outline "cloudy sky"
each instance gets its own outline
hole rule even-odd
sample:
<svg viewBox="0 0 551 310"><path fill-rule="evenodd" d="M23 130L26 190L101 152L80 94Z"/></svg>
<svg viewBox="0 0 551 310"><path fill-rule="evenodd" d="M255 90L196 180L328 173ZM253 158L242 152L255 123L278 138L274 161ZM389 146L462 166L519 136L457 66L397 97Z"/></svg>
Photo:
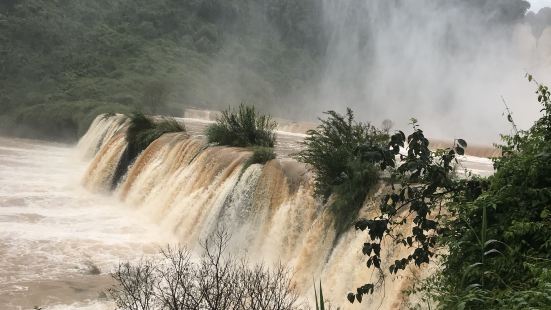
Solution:
<svg viewBox="0 0 551 310"><path fill-rule="evenodd" d="M550 8L551 6L551 0L529 0L529 1L531 4L531 10L535 12L536 12L543 7L549 6Z"/></svg>

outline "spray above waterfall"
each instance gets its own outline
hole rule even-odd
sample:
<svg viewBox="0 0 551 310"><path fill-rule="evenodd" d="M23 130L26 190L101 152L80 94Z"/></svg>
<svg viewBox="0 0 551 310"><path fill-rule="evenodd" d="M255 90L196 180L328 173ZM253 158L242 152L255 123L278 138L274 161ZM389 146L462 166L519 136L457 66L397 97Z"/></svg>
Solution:
<svg viewBox="0 0 551 310"><path fill-rule="evenodd" d="M526 98L533 93L533 87L524 82L523 78L527 70L544 80L549 78L546 67L539 64L547 64L549 47L548 39L542 39L538 47L530 31L530 26L524 16L529 3L522 1L368 1L349 0L343 1L323 0L325 26L329 39L319 86L314 91L311 107L318 111L339 108L342 112L346 106L352 107L360 118L378 124L386 118L394 120L399 127L406 126L410 117L417 117L430 136L441 138L464 137L474 142L494 142L498 140L497 133L505 131L508 125L501 115L503 108L500 95L504 97L515 113L517 121L525 128L534 120L539 110L538 105L526 103Z"/></svg>

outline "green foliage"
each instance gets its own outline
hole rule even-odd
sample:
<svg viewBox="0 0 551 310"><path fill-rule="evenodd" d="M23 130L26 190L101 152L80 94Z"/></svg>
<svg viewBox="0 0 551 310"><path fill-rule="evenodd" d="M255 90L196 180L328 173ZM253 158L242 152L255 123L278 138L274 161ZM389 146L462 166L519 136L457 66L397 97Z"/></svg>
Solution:
<svg viewBox="0 0 551 310"><path fill-rule="evenodd" d="M305 149L296 155L298 160L310 165L315 173L315 193L326 201L332 193L336 196L331 208L335 216L335 224L338 231L342 233L356 217L368 193L379 181L379 164L384 163L386 156L390 156L385 149L388 140L388 136L373 126L355 121L352 109L347 109L347 115L341 115L334 111L327 111L328 119L320 119L321 123L315 130L308 131L308 135L304 142Z"/></svg>
<svg viewBox="0 0 551 310"><path fill-rule="evenodd" d="M319 52L296 43L308 44L317 38L321 28L320 15L316 13L320 5L316 0L294 5L294 0L235 1L189 0L182 1L164 0L155 1L133 0L96 1L78 0L70 1L12 0L0 3L0 103L3 130L13 134L23 133L44 138L74 139L95 115L87 115L82 119L61 118L59 126L35 126L35 117L22 117L16 122L18 115L39 104L53 110L62 102L65 110L79 110L81 106L93 103L97 106L110 105L113 112L126 113L140 109L149 113L181 113L182 103L219 109L237 100L254 100L269 105L294 89L313 74Z"/></svg>
<svg viewBox="0 0 551 310"><path fill-rule="evenodd" d="M112 182L112 188L116 187L121 179L126 173L129 167L141 152L147 148L150 144L164 134L172 132L185 132L186 130L183 124L178 123L174 118L163 118L160 120L154 120L141 113L133 113L130 117L130 124L127 130L126 137L127 146L118 163Z"/></svg>
<svg viewBox="0 0 551 310"><path fill-rule="evenodd" d="M275 144L276 138L274 130L277 126L276 122L272 120L270 116L262 115L257 113L254 106L248 106L242 103L236 111L230 109L223 111L221 116L217 119L216 123L209 126L206 131L207 138L209 143L216 143L220 145L243 147L257 146L273 148Z"/></svg>
<svg viewBox="0 0 551 310"><path fill-rule="evenodd" d="M421 300L430 306L431 301L442 309L540 309L547 308L551 299L551 247L551 160L551 93L547 87L538 84L538 100L543 106L541 118L527 131L515 131L514 136L503 136L502 157L495 160L495 174L487 179L472 177L457 179L453 177L453 163L457 154L462 155L468 143L458 138L453 149L430 152L428 141L417 125L417 121L412 119L414 132L406 138L404 133L400 132L392 136L389 147L392 153L398 155L401 147L407 146L407 155L400 155L400 162L397 168L390 171L391 175L388 184L391 189L390 194L384 195L379 208L380 216L372 219L362 219L356 223L356 229L369 231L370 241L365 243L362 252L368 256L367 266L382 269L381 242L386 235L407 249L407 254L389 265L391 275L403 270L411 263L418 265L429 263L439 252L440 245L447 249L441 255L442 270L423 282L413 291L421 295ZM348 294L349 302L362 301L362 295L374 293L375 283L369 283ZM413 227L405 235L396 229L407 223ZM386 166L393 167L397 164L391 155ZM508 121L515 125L508 110ZM527 78L533 82L532 75ZM447 210L442 212L444 204Z"/></svg>
<svg viewBox="0 0 551 310"><path fill-rule="evenodd" d="M432 152L429 148L429 142L424 133L419 127L416 120L412 119L413 132L406 138L405 134L401 131L392 136L388 147L390 155L385 155L385 168L398 167L391 170L388 185L390 193L382 196L379 206L380 215L372 219L362 219L355 224L356 230L368 230L370 241L365 243L362 250L363 254L368 256L367 266L381 269L382 257L381 247L382 241L385 236L391 237L397 245L404 246L406 254L401 258L394 261L389 268L391 275L405 269L411 262L418 266L429 262L431 257L435 256L437 240L442 231L442 205L455 193L462 191L461 183L453 179L453 164L455 160L456 153L463 153L466 142L460 139L454 148ZM349 293L348 298L351 302L357 301L361 303L363 295L374 293L375 283L369 283L357 289L357 293ZM407 224L412 226L411 231L405 234L398 233L398 228ZM399 149L406 146L407 142L407 154L401 154ZM396 161L395 155L399 155L400 161Z"/></svg>
<svg viewBox="0 0 551 310"><path fill-rule="evenodd" d="M308 136L304 140L305 149L297 154L297 159L312 166L316 173L315 179L316 185L316 193L326 200L333 191L333 187L342 184L346 174L352 174L353 169L349 166L350 162L360 158L365 155L370 155L367 161L376 162L379 158L378 149L385 145L387 137L377 129L369 124L365 124L355 121L352 109L347 109L347 114L344 116L334 111L327 111L328 119L320 119L321 123L316 129L307 131Z"/></svg>
<svg viewBox="0 0 551 310"><path fill-rule="evenodd" d="M539 309L549 304L551 280L548 273L551 268L551 146L551 106L550 93L547 87L537 84L538 101L542 104L542 115L529 130L516 132L513 136L503 136L502 157L495 160L496 173L486 181L478 182L477 186L481 194L473 199L460 197L449 208L456 217L449 223L449 228L443 241L449 250L435 298L444 306L455 304L459 300L465 309L520 307L524 309ZM476 287L477 298L472 298L470 293ZM532 77L528 76L529 81L533 81Z"/></svg>
<svg viewBox="0 0 551 310"><path fill-rule="evenodd" d="M418 265L429 262L437 253L440 246L444 246L440 259L442 270L423 282L414 291L421 294L423 302L437 304L440 309L547 309L551 300L551 211L551 93L548 88L538 84L538 100L542 105L542 115L528 131L515 131L513 136L503 136L502 157L494 160L495 174L487 179L476 178L456 179L451 178L449 163L467 144L462 140L457 140L456 148L447 152L427 153L428 148L418 154L419 164L407 158L399 168L411 169L406 175L411 179L396 186L399 191L383 199L380 218L360 221L356 226L360 229L368 229L373 242L364 244L364 253L370 256L368 264L380 268L380 241L386 234L412 249L412 253L390 266L391 274L401 270L412 261ZM394 215L402 208L409 208L408 215L413 216L413 228L410 236L401 236L394 232L394 225L403 225ZM372 283L358 289L358 294L352 294L352 300L359 295L372 291ZM409 136L409 152L417 153L411 142L424 140ZM441 208L445 203L447 211L441 213ZM508 121L514 123L508 110ZM421 215L432 214L430 218ZM532 75L527 78L533 82Z"/></svg>
<svg viewBox="0 0 551 310"><path fill-rule="evenodd" d="M247 167L253 164L264 164L271 160L276 158L276 154L274 153L274 149L270 147L254 147L252 156L248 159L245 165L245 167Z"/></svg>

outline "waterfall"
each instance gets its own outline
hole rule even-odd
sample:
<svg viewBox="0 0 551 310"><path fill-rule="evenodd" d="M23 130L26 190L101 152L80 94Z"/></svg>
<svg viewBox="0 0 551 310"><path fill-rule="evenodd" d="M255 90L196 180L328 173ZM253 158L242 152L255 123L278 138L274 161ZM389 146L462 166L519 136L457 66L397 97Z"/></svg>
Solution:
<svg viewBox="0 0 551 310"><path fill-rule="evenodd" d="M128 120L127 117L121 114L117 114L110 117L107 115L101 115L95 118L88 130L79 142L77 148L80 152L81 157L88 159L94 156L105 143L111 140L114 135L125 129L128 124Z"/></svg>
<svg viewBox="0 0 551 310"><path fill-rule="evenodd" d="M248 256L251 261L259 260L268 263L283 262L293 268L295 281L307 300L313 300L312 278L321 279L326 297L335 305L345 309L351 306L346 299L346 294L359 286L372 281L379 276L365 266L365 257L361 252L363 244L368 238L367 233L350 230L337 240L332 217L319 200L314 198L312 177L304 165L289 158L280 158L270 161L264 165L256 164L246 167L246 161L252 152L240 148L209 146L201 139L184 133L170 133L160 137L139 155L113 193L128 206L138 209L155 222L163 229L175 236L180 243L193 247L222 224L232 235L231 250ZM109 191L115 169L126 146L124 133L126 121L122 115L108 117L98 116L78 145L81 153L92 158L82 184L91 191ZM381 304L381 309L398 308L403 297L400 289L407 287L408 278L391 279L388 275L384 285L370 298L366 297L360 308L376 308ZM375 201L368 201L363 211L366 216L373 212ZM389 259L399 254L392 251L393 246L389 245Z"/></svg>

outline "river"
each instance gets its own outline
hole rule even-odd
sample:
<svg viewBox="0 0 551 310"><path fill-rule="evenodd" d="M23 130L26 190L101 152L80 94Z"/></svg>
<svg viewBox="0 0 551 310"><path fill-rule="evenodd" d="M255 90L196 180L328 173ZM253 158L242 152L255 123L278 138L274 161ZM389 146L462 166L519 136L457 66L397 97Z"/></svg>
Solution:
<svg viewBox="0 0 551 310"><path fill-rule="evenodd" d="M47 309L112 309L108 303L100 300L104 290L111 285L109 272L119 261L138 258L156 252L162 234L141 216L111 197L89 193L81 187L80 182L86 164L79 159L72 146L19 139L0 138L0 310L23 309L48 305Z"/></svg>
<svg viewBox="0 0 551 310"><path fill-rule="evenodd" d="M204 148L204 140L199 136L208 122L182 118L192 137L182 134L164 135L143 152L116 190L109 191L113 171L125 145L123 116L98 118L80 143L80 147L22 139L0 138L0 310L26 309L46 305L48 310L80 309L113 309L113 305L107 301L105 291L113 284L109 274L119 262L132 261L155 254L166 243L178 242L192 245L204 238L221 222L227 223L234 238L231 247L256 259L269 263L279 261L289 264L294 270L295 280L303 296L313 295L311 281L313 277L324 280L324 294L338 305L349 306L345 298L347 291L365 283L374 274L363 266L365 257L360 252L367 235L350 230L336 241L331 219L319 203L313 199L311 178L303 166L289 158L289 154L297 151L304 135L278 132L277 159L264 166L254 165L242 170L249 153L240 149L217 147ZM401 290L410 283L400 277L386 282L381 294L376 294L362 306L377 305L384 309L399 307L403 298ZM492 174L490 160L473 157L462 157L462 167L482 175ZM361 216L371 216L373 201L367 201ZM386 258L390 261L403 250L390 248Z"/></svg>

